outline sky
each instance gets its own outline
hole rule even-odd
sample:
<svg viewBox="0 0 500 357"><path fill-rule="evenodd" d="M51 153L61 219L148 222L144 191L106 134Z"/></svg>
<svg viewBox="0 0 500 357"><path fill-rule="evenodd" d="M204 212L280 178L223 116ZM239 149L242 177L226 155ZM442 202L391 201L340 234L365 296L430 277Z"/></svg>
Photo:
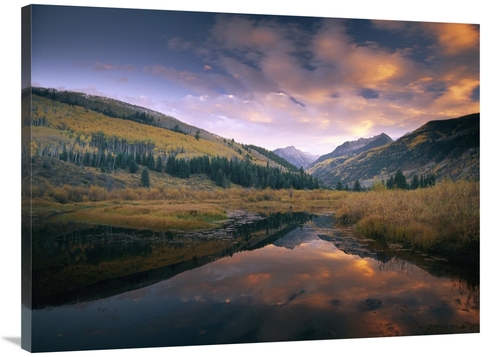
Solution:
<svg viewBox="0 0 500 357"><path fill-rule="evenodd" d="M395 139L431 120L451 118L479 111L479 25L455 23L415 22L271 15L256 15L207 12L52 6L34 6L33 15L32 85L106 96L149 108L175 117L179 120L241 143L258 145L270 150L293 145L300 150L316 154L326 154L344 142L385 133Z"/></svg>

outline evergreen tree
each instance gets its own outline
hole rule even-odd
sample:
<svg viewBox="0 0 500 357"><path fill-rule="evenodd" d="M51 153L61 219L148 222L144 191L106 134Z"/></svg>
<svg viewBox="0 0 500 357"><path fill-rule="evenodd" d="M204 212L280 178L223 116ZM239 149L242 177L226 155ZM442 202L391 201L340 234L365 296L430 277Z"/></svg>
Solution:
<svg viewBox="0 0 500 357"><path fill-rule="evenodd" d="M163 170L163 164L160 156L158 155L156 162L156 165L155 170L158 172L162 172Z"/></svg>
<svg viewBox="0 0 500 357"><path fill-rule="evenodd" d="M419 179L417 175L414 175L414 176L411 183L411 189L413 190L419 188L420 182L419 184Z"/></svg>
<svg viewBox="0 0 500 357"><path fill-rule="evenodd" d="M176 176L178 171L177 166L177 162L176 158L172 155L168 157L166 167L166 172L171 175L174 176Z"/></svg>
<svg viewBox="0 0 500 357"><path fill-rule="evenodd" d="M178 161L178 172L177 176L181 178L189 178L190 176L191 169L190 166L189 161L182 159Z"/></svg>
<svg viewBox="0 0 500 357"><path fill-rule="evenodd" d="M386 185L388 189L393 189L394 187L394 176L391 176L387 181Z"/></svg>
<svg viewBox="0 0 500 357"><path fill-rule="evenodd" d="M132 160L129 167L129 172L131 173L135 173L137 172L139 168L136 162Z"/></svg>
<svg viewBox="0 0 500 357"><path fill-rule="evenodd" d="M141 187L146 187L146 188L150 187L150 185L149 172L147 168L144 168L141 175L140 184Z"/></svg>
<svg viewBox="0 0 500 357"><path fill-rule="evenodd" d="M353 187L353 191L358 192L362 191L362 188L359 182L359 180L356 180Z"/></svg>
<svg viewBox="0 0 500 357"><path fill-rule="evenodd" d="M120 168L121 169L126 169L127 164L126 159L123 152L119 152L116 156L115 161L116 167Z"/></svg>
<svg viewBox="0 0 500 357"><path fill-rule="evenodd" d="M407 187L406 179L404 175L401 170L398 170L394 178L394 188L399 189L406 189Z"/></svg>
<svg viewBox="0 0 500 357"><path fill-rule="evenodd" d="M336 190L341 191L344 189L343 184L339 181L336 185Z"/></svg>
<svg viewBox="0 0 500 357"><path fill-rule="evenodd" d="M216 178L216 185L222 187L224 186L224 174L222 170L222 169L219 168L217 171Z"/></svg>
<svg viewBox="0 0 500 357"><path fill-rule="evenodd" d="M148 166L149 170L155 170L155 162L154 157L152 153L150 153L147 158L146 161L146 165Z"/></svg>

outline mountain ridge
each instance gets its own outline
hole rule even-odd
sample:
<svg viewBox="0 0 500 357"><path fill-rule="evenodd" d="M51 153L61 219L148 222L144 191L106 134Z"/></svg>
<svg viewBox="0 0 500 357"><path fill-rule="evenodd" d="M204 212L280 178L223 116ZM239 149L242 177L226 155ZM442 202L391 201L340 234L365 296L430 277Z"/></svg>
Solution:
<svg viewBox="0 0 500 357"><path fill-rule="evenodd" d="M299 169L302 168L306 168L320 156L316 155L306 152L304 152L296 148L292 145L293 146L288 146L284 148L279 148L272 151L276 154L281 157Z"/></svg>
<svg viewBox="0 0 500 357"><path fill-rule="evenodd" d="M320 179L327 185L332 186L339 182L346 183L352 185L357 179L366 186L372 185L374 181L386 180L398 170L402 170L407 178L416 175L434 174L438 180L446 177L454 180L459 179L466 179L479 180L479 112L455 118L429 121L415 130L386 145L373 148L356 154L352 156L346 155L329 158L320 162L317 162L308 169L308 173Z"/></svg>
<svg viewBox="0 0 500 357"><path fill-rule="evenodd" d="M343 156L347 154L355 155L375 147L385 145L393 141L387 134L381 132L381 134L368 138L360 138L356 140L347 141L342 144L338 146L331 152L327 154L322 155L312 163L308 167L312 167L317 164L328 159L330 159Z"/></svg>

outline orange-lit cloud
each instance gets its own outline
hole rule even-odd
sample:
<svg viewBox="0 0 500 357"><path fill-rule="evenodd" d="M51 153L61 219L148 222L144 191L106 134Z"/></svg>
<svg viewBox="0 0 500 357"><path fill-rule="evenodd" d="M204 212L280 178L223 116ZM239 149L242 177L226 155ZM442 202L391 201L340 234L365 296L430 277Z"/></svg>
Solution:
<svg viewBox="0 0 500 357"><path fill-rule="evenodd" d="M478 50L479 46L479 32L476 25L463 24L443 23L445 24L435 24L431 26L435 32L439 42L442 47L444 52L448 55L457 55L462 52L468 50Z"/></svg>
<svg viewBox="0 0 500 357"><path fill-rule="evenodd" d="M174 108L178 117L193 124L245 143L252 137L252 143L271 149L293 145L305 151L321 154L331 151L345 139L354 140L361 136L373 136L384 132L395 138L431 120L466 114L479 110L479 101L473 96L479 85L478 61L474 54L478 47L478 32L475 26L456 24L436 24L374 21L371 26L380 31L402 33L410 39L420 36L427 41L426 47L419 45L390 48L373 41L357 42L347 30L348 21L324 19L314 32L308 32L271 20L257 20L244 17L218 16L210 34L208 44L202 57L207 59L202 72L182 71L158 65L148 67L145 72L160 76L189 90L193 94L181 99L163 101L164 109ZM184 41L177 39L170 45L179 47ZM269 147L268 134L273 136L273 147ZM465 57L455 55L467 53Z"/></svg>

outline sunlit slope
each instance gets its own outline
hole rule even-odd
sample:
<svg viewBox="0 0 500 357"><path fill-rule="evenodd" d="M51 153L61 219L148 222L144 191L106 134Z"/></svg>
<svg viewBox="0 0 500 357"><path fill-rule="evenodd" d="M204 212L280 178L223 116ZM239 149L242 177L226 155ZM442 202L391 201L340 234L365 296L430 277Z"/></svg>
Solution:
<svg viewBox="0 0 500 357"><path fill-rule="evenodd" d="M92 153L102 150L116 154L122 151L132 154L139 154L152 153L156 156L162 156L175 155L179 157L190 157L207 155L231 158L244 159L247 152L239 144L229 141L212 141L150 125L142 124L138 122L111 117L80 106L67 104L34 95L32 95L32 119L33 125L31 129L32 149L32 155L57 156L65 151L73 155L72 161L77 161L79 157L87 153ZM264 161L256 157L251 157L257 161Z"/></svg>
<svg viewBox="0 0 500 357"><path fill-rule="evenodd" d="M61 91L50 88L33 87L28 90L24 90L23 95L32 94L66 104L83 107L110 117L132 120L136 122L171 129L194 136L198 131L199 137L211 140L217 140L221 141L224 139L202 129L187 124L175 118L156 111L121 101L110 98L82 93L67 91Z"/></svg>
<svg viewBox="0 0 500 357"><path fill-rule="evenodd" d="M382 179L386 180L400 169L409 179L414 175L421 175L434 174L438 180L445 177L452 179L468 179L479 180L479 113L453 119L431 121L412 132L387 145L373 149L352 157L339 157L318 162L307 171L327 184L332 186L339 182L353 184L355 180L360 180L365 186Z"/></svg>

